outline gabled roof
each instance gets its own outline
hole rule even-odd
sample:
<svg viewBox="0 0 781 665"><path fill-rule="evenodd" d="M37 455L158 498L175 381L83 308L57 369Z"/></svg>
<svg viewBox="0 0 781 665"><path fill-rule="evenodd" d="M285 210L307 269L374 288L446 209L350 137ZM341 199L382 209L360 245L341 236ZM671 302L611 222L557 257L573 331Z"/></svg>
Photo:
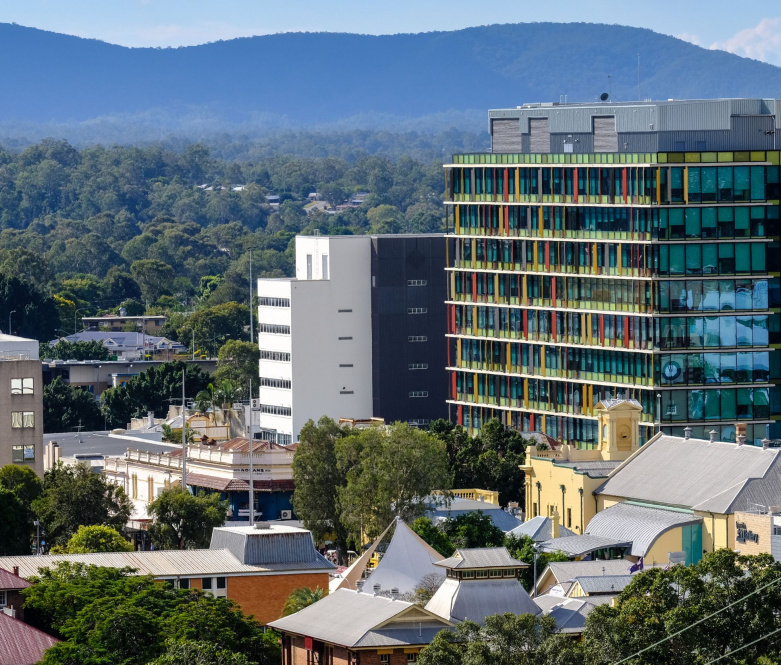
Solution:
<svg viewBox="0 0 781 665"><path fill-rule="evenodd" d="M487 616L504 613L522 614L527 613L538 614L540 610L516 578L500 579L483 579L471 581L462 581L452 578L447 578L435 593L426 606L426 609L452 622L468 620L482 623Z"/></svg>
<svg viewBox="0 0 781 665"><path fill-rule="evenodd" d="M505 547L487 547L485 548L473 548L457 549L453 556L438 562L434 565L449 569L460 569L507 568L527 568L528 564L513 558Z"/></svg>
<svg viewBox="0 0 781 665"><path fill-rule="evenodd" d="M340 589L296 613L273 622L268 625L278 631L306 636L317 640L350 648L393 647L428 644L436 633L453 624L414 604L381 596L345 589Z"/></svg>
<svg viewBox="0 0 781 665"><path fill-rule="evenodd" d="M628 574L629 569L632 565L632 561L621 559L612 560L573 561L559 562L550 562L539 579L543 579L548 571L558 584L584 576L611 575L619 575Z"/></svg>
<svg viewBox="0 0 781 665"><path fill-rule="evenodd" d="M335 570L335 566L316 550L310 530L270 522L263 528L256 528L260 525L236 527L219 527L213 529L210 549L216 551L227 550L241 563L256 566L265 566L283 564L326 570Z"/></svg>
<svg viewBox="0 0 781 665"><path fill-rule="evenodd" d="M749 497L759 494L768 502L764 505L781 505L781 473L778 460L781 450L747 445L657 435L614 470L595 493L722 514L750 508Z"/></svg>
<svg viewBox="0 0 781 665"><path fill-rule="evenodd" d="M33 665L43 659L44 651L59 642L59 640L23 622L11 617L0 611L0 665Z"/></svg>
<svg viewBox="0 0 781 665"><path fill-rule="evenodd" d="M543 516L537 516L521 524L507 533L507 535L512 535L518 537L525 535L530 537L537 542L545 541L551 539L553 523L549 517ZM578 535L569 529L560 525L559 529L561 537Z"/></svg>
<svg viewBox="0 0 781 665"><path fill-rule="evenodd" d="M434 564L442 559L441 555L423 540L407 525L402 520L397 518L395 522L395 529L386 552L375 569L365 581L364 587L367 591L373 589L375 585L379 584L382 591L389 591L395 588L401 593L405 593L413 591L419 582L428 574L442 575L442 571L437 569Z"/></svg>
<svg viewBox="0 0 781 665"><path fill-rule="evenodd" d="M631 554L635 556L645 556L655 541L666 532L676 527L702 523L702 517L677 510L666 510L622 502L596 514L589 523L585 531L586 537L595 536L615 539L632 543Z"/></svg>
<svg viewBox="0 0 781 665"><path fill-rule="evenodd" d="M19 590L31 586L31 583L19 576L0 567L0 590Z"/></svg>
<svg viewBox="0 0 781 665"><path fill-rule="evenodd" d="M598 594L603 593L618 594L627 586L632 582L633 575L628 574L624 575L585 576L575 578L575 581L586 594Z"/></svg>

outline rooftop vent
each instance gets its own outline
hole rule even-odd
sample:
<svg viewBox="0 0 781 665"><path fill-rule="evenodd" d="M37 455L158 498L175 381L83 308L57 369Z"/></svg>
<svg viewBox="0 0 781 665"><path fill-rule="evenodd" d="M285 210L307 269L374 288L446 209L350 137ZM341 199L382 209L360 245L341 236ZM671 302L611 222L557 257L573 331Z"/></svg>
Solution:
<svg viewBox="0 0 781 665"><path fill-rule="evenodd" d="M378 583L377 583L373 585L374 594L375 596L380 594L381 590L381 585Z"/></svg>
<svg viewBox="0 0 781 665"><path fill-rule="evenodd" d="M364 584L363 580L358 580L356 583L356 592L358 593L362 593Z"/></svg>
<svg viewBox="0 0 781 665"><path fill-rule="evenodd" d="M271 528L269 522L256 522L253 527L257 530L266 530Z"/></svg>
<svg viewBox="0 0 781 665"><path fill-rule="evenodd" d="M685 440L689 440L691 438L692 428L688 426L684 428L684 438Z"/></svg>
<svg viewBox="0 0 781 665"><path fill-rule="evenodd" d="M717 432L714 430L712 430L709 432L710 442L715 442L716 440L716 436Z"/></svg>
<svg viewBox="0 0 781 665"><path fill-rule="evenodd" d="M399 597L399 589L395 587L391 589L391 599L396 601Z"/></svg>

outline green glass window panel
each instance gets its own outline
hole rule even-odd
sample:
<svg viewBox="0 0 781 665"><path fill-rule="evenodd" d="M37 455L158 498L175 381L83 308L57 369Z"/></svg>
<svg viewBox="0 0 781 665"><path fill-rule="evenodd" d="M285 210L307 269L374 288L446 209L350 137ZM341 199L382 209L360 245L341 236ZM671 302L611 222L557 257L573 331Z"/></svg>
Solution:
<svg viewBox="0 0 781 665"><path fill-rule="evenodd" d="M750 226L750 212L748 207L738 207L734 209L734 226L737 236L747 235Z"/></svg>
<svg viewBox="0 0 781 665"><path fill-rule="evenodd" d="M750 346L753 344L752 325L752 317L742 317L738 316L736 319L736 346Z"/></svg>
<svg viewBox="0 0 781 665"><path fill-rule="evenodd" d="M713 280L703 281L703 309L717 311L719 310L719 285L717 281Z"/></svg>
<svg viewBox="0 0 781 665"><path fill-rule="evenodd" d="M683 274L685 267L685 246L681 244L677 245L669 245L670 262L670 266L669 270L670 274Z"/></svg>
<svg viewBox="0 0 781 665"><path fill-rule="evenodd" d="M667 415L669 420L682 422L687 420L688 416L688 406L687 391L683 390L670 391L669 405L667 411Z"/></svg>
<svg viewBox="0 0 781 665"><path fill-rule="evenodd" d="M720 356L720 360L719 383L732 383L736 382L736 353L722 353ZM723 341L721 346L728 346Z"/></svg>
<svg viewBox="0 0 781 665"><path fill-rule="evenodd" d="M690 202L699 202L701 199L701 177L700 168L694 167L690 167L688 170L688 193Z"/></svg>
<svg viewBox="0 0 781 665"><path fill-rule="evenodd" d="M703 410L703 418L706 420L719 420L721 416L720 399L720 391L716 390L704 390L703 393L703 399L704 403Z"/></svg>
<svg viewBox="0 0 781 665"><path fill-rule="evenodd" d="M720 317L720 347L732 347L736 346L736 322L735 317L729 316Z"/></svg>
<svg viewBox="0 0 781 665"><path fill-rule="evenodd" d="M751 166L751 200L765 200L765 166Z"/></svg>
<svg viewBox="0 0 781 665"><path fill-rule="evenodd" d="M723 243L718 245L719 262L718 273L724 275L734 274L735 270L735 258L734 245L730 243Z"/></svg>
<svg viewBox="0 0 781 665"><path fill-rule="evenodd" d="M687 296L687 308L689 311L696 310L702 310L702 280L691 280L686 282Z"/></svg>
<svg viewBox="0 0 781 665"><path fill-rule="evenodd" d="M661 312L670 312L670 302L669 291L670 283L667 281L663 281L659 283L658 294L659 292L659 308ZM666 267L664 272L666 275Z"/></svg>
<svg viewBox="0 0 781 665"><path fill-rule="evenodd" d="M719 201L731 201L733 194L733 170L731 166L718 167L718 183Z"/></svg>
<svg viewBox="0 0 781 665"><path fill-rule="evenodd" d="M700 348L704 346L704 326L703 317L692 317L688 319L689 333L690 346L694 348Z"/></svg>
<svg viewBox="0 0 781 665"><path fill-rule="evenodd" d="M701 232L703 238L710 238L717 237L718 233L717 220L717 212L716 208L701 208Z"/></svg>
<svg viewBox="0 0 781 665"><path fill-rule="evenodd" d="M768 284L767 280L755 280L753 283L753 288L751 292L752 298L752 308L756 310L768 309Z"/></svg>
<svg viewBox="0 0 781 665"><path fill-rule="evenodd" d="M700 390L694 390L689 392L689 397L688 420L702 420L704 416L704 391Z"/></svg>
<svg viewBox="0 0 781 665"><path fill-rule="evenodd" d="M741 352L737 354L737 361L735 375L735 381L738 383L749 383L753 381L753 354L749 352Z"/></svg>
<svg viewBox="0 0 781 665"><path fill-rule="evenodd" d="M739 419L749 419L753 418L753 389L749 388L739 388L736 392L736 417Z"/></svg>
<svg viewBox="0 0 781 665"><path fill-rule="evenodd" d="M753 344L755 346L765 346L769 343L768 330L768 319L767 315L759 315L753 317L753 324L752 328Z"/></svg>
<svg viewBox="0 0 781 665"><path fill-rule="evenodd" d="M713 201L717 201L717 171L716 167L702 167L701 182L702 191L701 200L704 202Z"/></svg>
<svg viewBox="0 0 781 665"><path fill-rule="evenodd" d="M720 307L722 311L733 311L736 306L736 299L735 284L734 280L721 280L719 283Z"/></svg>
<svg viewBox="0 0 781 665"><path fill-rule="evenodd" d="M727 420L736 418L736 397L734 389L723 389L720 391L721 413L721 418Z"/></svg>
<svg viewBox="0 0 781 665"><path fill-rule="evenodd" d="M704 383L704 369L703 354L698 354L688 354L687 363L687 370L686 381L691 384L700 384Z"/></svg>
<svg viewBox="0 0 781 665"><path fill-rule="evenodd" d="M701 220L701 209L692 207L690 207L685 209L685 234L687 238L700 238L702 233Z"/></svg>
<svg viewBox="0 0 781 665"><path fill-rule="evenodd" d="M755 272L766 273L766 245L762 243L755 243L750 246L751 248L750 269Z"/></svg>
<svg viewBox="0 0 781 665"><path fill-rule="evenodd" d="M756 382L766 382L770 380L769 352L756 352L752 354L751 353L753 366L751 378L749 380Z"/></svg>
<svg viewBox="0 0 781 665"><path fill-rule="evenodd" d="M718 270L718 244L706 244L702 246L702 270L704 275L716 274Z"/></svg>
<svg viewBox="0 0 781 665"><path fill-rule="evenodd" d="M734 168L734 183L733 187L734 191L734 201L744 201L749 200L750 194L750 172L748 166L739 166Z"/></svg>
<svg viewBox="0 0 781 665"><path fill-rule="evenodd" d="M686 247L686 274L702 274L702 253L700 244L693 244Z"/></svg>
<svg viewBox="0 0 781 665"><path fill-rule="evenodd" d="M684 238L685 236L684 208L673 208L669 210L669 237L672 239Z"/></svg>
<svg viewBox="0 0 781 665"><path fill-rule="evenodd" d="M719 347L719 330L720 326L719 321L719 317L704 317L704 347Z"/></svg>
<svg viewBox="0 0 781 665"><path fill-rule="evenodd" d="M719 353L705 353L703 356L703 374L705 383L718 383L719 381L721 361Z"/></svg>
<svg viewBox="0 0 781 665"><path fill-rule="evenodd" d="M769 393L769 389L765 388L753 388L753 401L754 411L753 416L757 419L766 419L770 418Z"/></svg>
<svg viewBox="0 0 781 665"><path fill-rule="evenodd" d="M735 272L740 273L746 273L751 272L752 267L751 264L751 246L745 243L739 243L734 246L735 259L734 260Z"/></svg>

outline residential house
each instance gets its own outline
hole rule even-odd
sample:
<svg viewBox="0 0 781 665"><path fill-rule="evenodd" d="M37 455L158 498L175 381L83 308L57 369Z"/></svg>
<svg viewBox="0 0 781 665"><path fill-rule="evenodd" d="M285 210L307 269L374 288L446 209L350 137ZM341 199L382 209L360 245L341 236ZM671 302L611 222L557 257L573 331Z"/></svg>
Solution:
<svg viewBox="0 0 781 665"><path fill-rule="evenodd" d="M129 328L136 329L149 335L155 335L161 331L167 319L164 315L127 316L125 309L121 309L119 315L106 315L91 317L82 317L82 323L85 330L96 331L122 332L128 330Z"/></svg>
<svg viewBox="0 0 781 665"><path fill-rule="evenodd" d="M0 611L0 665L34 665L40 662L43 658L46 650L61 641L23 622Z"/></svg>
<svg viewBox="0 0 781 665"><path fill-rule="evenodd" d="M30 582L20 577L18 567L14 567L12 571L13 572L0 568L0 610L21 620L23 619L23 598L21 591L30 586Z"/></svg>
<svg viewBox="0 0 781 665"><path fill-rule="evenodd" d="M153 359L172 360L178 354L186 351L187 346L160 336L151 335L141 332L129 332L85 331L56 339L49 342L50 347L61 341L73 343L80 342L98 342L105 346L116 360L128 361L142 359Z"/></svg>

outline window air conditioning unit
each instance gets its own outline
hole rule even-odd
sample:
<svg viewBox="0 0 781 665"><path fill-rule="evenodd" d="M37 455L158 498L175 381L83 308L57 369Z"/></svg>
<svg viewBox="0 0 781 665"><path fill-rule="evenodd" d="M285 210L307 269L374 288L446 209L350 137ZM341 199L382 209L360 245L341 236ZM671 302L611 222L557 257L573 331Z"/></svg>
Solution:
<svg viewBox="0 0 781 665"><path fill-rule="evenodd" d="M292 510L281 510L280 513L280 519L283 520L291 520L292 518Z"/></svg>
<svg viewBox="0 0 781 665"><path fill-rule="evenodd" d="M252 399L251 400L251 410L256 411L256 410L260 410L260 399L254 398Z"/></svg>

